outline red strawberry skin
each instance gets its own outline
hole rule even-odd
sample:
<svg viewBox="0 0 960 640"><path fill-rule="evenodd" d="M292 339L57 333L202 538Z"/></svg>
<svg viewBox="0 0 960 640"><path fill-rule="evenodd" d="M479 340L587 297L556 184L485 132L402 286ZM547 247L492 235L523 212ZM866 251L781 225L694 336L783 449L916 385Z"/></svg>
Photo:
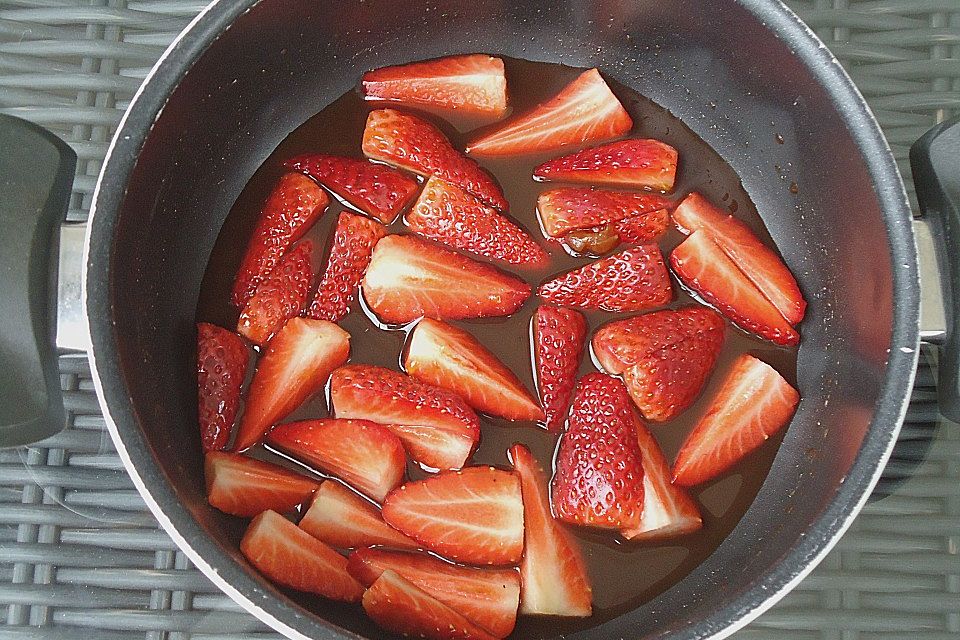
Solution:
<svg viewBox="0 0 960 640"><path fill-rule="evenodd" d="M668 208L671 202L660 194L604 190L590 188L568 187L545 191L538 198L537 209L543 229L549 237L559 238L574 230L591 228Z"/></svg>
<svg viewBox="0 0 960 640"><path fill-rule="evenodd" d="M393 101L408 104L428 106L484 115L501 116L507 108L507 86L503 62L500 58L479 54L443 57L439 59L381 68L364 74L362 84L366 99Z"/></svg>
<svg viewBox="0 0 960 640"><path fill-rule="evenodd" d="M283 164L286 169L303 173L329 189L357 209L374 217L384 224L392 223L413 198L419 187L417 181L408 175L391 167L359 159L321 154L307 154L292 158Z"/></svg>
<svg viewBox="0 0 960 640"><path fill-rule="evenodd" d="M379 510L372 504L343 485L335 481L329 480L323 482L318 489L310 506L298 525L302 529L314 537L335 548L346 549L379 545L399 549L418 549L416 542L386 524L380 516Z"/></svg>
<svg viewBox="0 0 960 640"><path fill-rule="evenodd" d="M369 263L374 247L378 241L386 235L386 228L376 221L345 211L339 215L326 267L306 315L312 318L337 322L347 315L350 306L353 302L360 282Z"/></svg>
<svg viewBox="0 0 960 640"><path fill-rule="evenodd" d="M418 117L390 109L375 110L369 114L363 136L362 149L367 157L391 164L426 177L434 175L461 188L485 203L502 211L506 211L509 205L501 189L494 179L473 160L464 156L454 148L444 134L432 124Z"/></svg>
<svg viewBox="0 0 960 640"><path fill-rule="evenodd" d="M569 154L544 163L534 169L534 178L540 180L562 181L578 183L619 185L631 188L646 188L665 192L673 189L679 156L675 148L659 141L650 139L629 139L610 143Z"/></svg>
<svg viewBox="0 0 960 640"><path fill-rule="evenodd" d="M644 471L636 433L638 421L626 389L621 381L606 375L593 373L583 377L577 385L565 434L561 438L555 464L556 471L552 483L552 502L555 515L562 521L585 526L610 529L633 529L640 525L644 501Z"/></svg>
<svg viewBox="0 0 960 640"><path fill-rule="evenodd" d="M237 332L256 344L263 347L287 320L300 314L306 304L310 291L313 269L312 260L313 244L306 239L289 252L283 259L258 285L253 295L247 302L240 315L237 326Z"/></svg>
<svg viewBox="0 0 960 640"><path fill-rule="evenodd" d="M203 451L222 450L227 446L239 406L241 390L248 364L249 354L247 347L239 336L215 325L201 322L197 324L197 351L198 415Z"/></svg>
<svg viewBox="0 0 960 640"><path fill-rule="evenodd" d="M669 274L658 247L651 244L630 248L559 276L541 285L538 290L539 296L545 301L556 305L616 312L639 311L667 304L673 296Z"/></svg>
<svg viewBox="0 0 960 640"><path fill-rule="evenodd" d="M654 241L670 227L670 215L666 209L660 209L641 213L627 217L613 223L615 229L621 242L631 244L645 244Z"/></svg>
<svg viewBox="0 0 960 640"><path fill-rule="evenodd" d="M260 283L280 261L289 248L306 233L328 206L329 198L317 184L305 176L297 173L289 173L283 175L263 206L259 219L249 242L233 285L232 300L235 307L242 308L253 294Z"/></svg>
<svg viewBox="0 0 960 640"><path fill-rule="evenodd" d="M582 314L574 310L541 305L536 311L533 320L533 332L539 394L546 414L545 427L552 432L559 432L563 430L585 343L587 328L586 321Z"/></svg>
<svg viewBox="0 0 960 640"><path fill-rule="evenodd" d="M543 263L548 259L546 252L521 228L491 207L487 206L458 187L434 176L429 178L417 201L404 221L412 231L452 247L487 257L518 265L535 265Z"/></svg>
<svg viewBox="0 0 960 640"><path fill-rule="evenodd" d="M318 481L293 472L287 469L242 455L218 451L211 451L205 455L204 472L208 502L219 510L232 515L249 518L268 510L287 513L307 500L318 487Z"/></svg>

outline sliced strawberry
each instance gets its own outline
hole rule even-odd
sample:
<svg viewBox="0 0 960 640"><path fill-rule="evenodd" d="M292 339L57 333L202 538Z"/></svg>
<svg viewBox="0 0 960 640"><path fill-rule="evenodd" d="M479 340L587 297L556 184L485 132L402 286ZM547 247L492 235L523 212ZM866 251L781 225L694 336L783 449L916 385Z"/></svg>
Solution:
<svg viewBox="0 0 960 640"><path fill-rule="evenodd" d="M198 417L202 444L204 451L222 450L227 446L239 406L241 389L247 369L249 354L247 347L239 336L218 326L202 322L197 324Z"/></svg>
<svg viewBox="0 0 960 640"><path fill-rule="evenodd" d="M344 211L339 215L326 267L313 299L307 312L309 317L337 322L346 316L353 301L359 284L370 261L373 249L377 242L386 235L386 228L377 222L364 217Z"/></svg>
<svg viewBox="0 0 960 640"><path fill-rule="evenodd" d="M594 228L573 230L565 235L561 241L566 251L576 257L599 257L616 248L621 242L619 235L612 223Z"/></svg>
<svg viewBox="0 0 960 640"><path fill-rule="evenodd" d="M715 364L724 341L725 325L721 316L712 310L701 306L692 306L674 310L668 309L612 322L598 329L592 340L593 352L604 370L612 374L622 374L629 393L645 418L657 421L666 421L678 415L692 404L699 395Z"/></svg>
<svg viewBox="0 0 960 640"><path fill-rule="evenodd" d="M515 474L490 467L471 467L458 471L444 472L424 480L407 483L391 493L384 502L382 516L387 523L418 541L423 547L453 560L475 565L494 565L515 564L520 560L523 546L523 508L519 480Z"/></svg>
<svg viewBox="0 0 960 640"><path fill-rule="evenodd" d="M249 389L245 411L241 419L238 434L233 446L234 451L242 451L257 443L268 429L293 411L308 398L322 388L333 369L345 362L349 353L349 334L333 323L305 318L291 318L270 342L257 364L257 368Z"/></svg>
<svg viewBox="0 0 960 640"><path fill-rule="evenodd" d="M545 301L563 306L619 312L637 311L666 304L672 300L673 294L669 274L657 245L641 245L593 262L580 268L561 275L541 285L538 290L539 296Z"/></svg>
<svg viewBox="0 0 960 640"><path fill-rule="evenodd" d="M592 373L581 378L575 391L566 432L561 438L555 464L555 473L552 483L552 501L554 512L559 519L573 524L610 529L632 529L640 526L644 497L644 472L641 453L635 433L639 422L623 382L602 374Z"/></svg>
<svg viewBox="0 0 960 640"><path fill-rule="evenodd" d="M671 266L682 282L743 329L783 346L797 345L800 337L779 312L710 237L701 230L693 233L673 251L670 257Z"/></svg>
<svg viewBox="0 0 960 640"><path fill-rule="evenodd" d="M251 517L268 510L284 513L289 512L307 500L318 487L319 482L276 465L264 462L242 455L216 451L211 451L205 455L204 472L208 502L220 511L240 517Z"/></svg>
<svg viewBox="0 0 960 640"><path fill-rule="evenodd" d="M543 229L549 237L559 238L574 230L592 228L668 208L671 202L659 194L635 192L616 191L572 187L548 190L538 196L537 209Z"/></svg>
<svg viewBox="0 0 960 640"><path fill-rule="evenodd" d="M677 168L678 156L676 149L660 141L649 139L629 139L610 143L569 154L544 163L535 168L534 177L539 180L562 181L581 183L627 186L633 188L648 188L660 191L670 191L673 187Z"/></svg>
<svg viewBox="0 0 960 640"><path fill-rule="evenodd" d="M259 284L280 261L289 248L306 233L328 206L329 198L317 184L305 176L297 173L289 173L282 176L262 208L259 219L248 244L232 289L232 303L238 308L242 308L253 294Z"/></svg>
<svg viewBox="0 0 960 640"><path fill-rule="evenodd" d="M283 260L261 281L241 312L237 326L237 332L256 344L262 346L291 318L299 315L306 303L309 295L313 273L312 257L313 245L309 240L305 240L284 256Z"/></svg>
<svg viewBox="0 0 960 640"><path fill-rule="evenodd" d="M320 154L306 154L287 160L283 166L287 169L302 173L317 181L357 209L376 218L385 224L392 223L415 195L419 187L418 182L408 175L391 167L360 159Z"/></svg>
<svg viewBox="0 0 960 640"><path fill-rule="evenodd" d="M796 281L789 269L775 252L769 248L742 222L713 205L700 194L695 192L687 196L674 211L674 220L685 234L702 230L712 239L785 318L792 325L799 323L804 316L806 303Z"/></svg>
<svg viewBox="0 0 960 640"><path fill-rule="evenodd" d="M710 407L684 442L674 465L673 482L682 486L692 486L710 480L730 468L789 422L800 399L798 393L773 367L745 353L735 361Z"/></svg>
<svg viewBox="0 0 960 640"><path fill-rule="evenodd" d="M494 179L473 160L464 156L454 148L444 134L432 124L418 117L390 109L375 110L369 114L363 136L362 148L365 155L373 159L392 164L426 177L434 175L461 188L487 204L503 211L507 210L508 204L501 189Z"/></svg>
<svg viewBox="0 0 960 640"><path fill-rule="evenodd" d="M538 389L546 414L546 429L557 433L563 430L583 351L587 328L583 315L574 310L540 305L535 313L533 320L533 333Z"/></svg>
<svg viewBox="0 0 960 640"><path fill-rule="evenodd" d="M383 100L448 109L486 115L501 116L507 108L506 80L503 61L499 58L478 54L445 57L433 60L381 68L364 74L361 82L366 99Z"/></svg>
<svg viewBox="0 0 960 640"><path fill-rule="evenodd" d="M330 398L336 417L368 420L385 425L399 437L413 460L431 469L458 469L463 466L479 442L480 434L479 419L470 407L458 396L445 390L421 382L401 373L380 367L365 365L348 365L336 370L331 377Z"/></svg>
<svg viewBox="0 0 960 640"><path fill-rule="evenodd" d="M428 180L416 203L405 219L407 226L415 232L450 246L486 257L499 259L512 264L539 264L547 261L547 254L525 231L499 212L483 203L458 187L434 176Z"/></svg>
<svg viewBox="0 0 960 640"><path fill-rule="evenodd" d="M317 594L330 599L351 602L358 602L363 595L364 589L346 570L346 559L322 542L314 538L274 511L265 511L256 517L248 527L240 543L241 551L248 561L273 582L300 591Z"/></svg>
<svg viewBox="0 0 960 640"><path fill-rule="evenodd" d="M418 549L417 543L385 523L382 519L379 511L375 506L336 481L328 480L321 484L308 510L299 523L299 527L314 537L334 547L346 549L379 545L401 549Z"/></svg>
<svg viewBox="0 0 960 640"><path fill-rule="evenodd" d="M391 570L386 570L363 595L362 604L367 615L383 628L397 634L432 640L495 640L493 636L469 620L464 616Z"/></svg>
<svg viewBox="0 0 960 640"><path fill-rule="evenodd" d="M592 612L592 591L588 575L578 546L574 540L552 516L546 478L536 460L523 444L514 444L510 450L510 457L520 478L524 507L524 551L521 563L522 603L521 612L526 614L589 617Z"/></svg>
<svg viewBox="0 0 960 640"><path fill-rule="evenodd" d="M287 423L276 427L267 435L267 443L292 456L340 478L353 487L380 503L390 491L401 484L405 475L406 458L402 444L396 436L383 426L364 420L330 419L319 419Z"/></svg>
<svg viewBox="0 0 960 640"><path fill-rule="evenodd" d="M415 327L408 342L403 359L404 369L413 377L427 383L450 390L460 396L475 409L511 420L544 420L544 412L516 375L469 333L446 323L425 317Z"/></svg>
<svg viewBox="0 0 960 640"><path fill-rule="evenodd" d="M434 598L461 613L474 623L498 637L505 637L511 633L515 625L520 596L520 577L514 569L481 569L454 565L424 554L385 551L377 549L362 549L350 554L348 561L348 571L364 585L370 586L386 571L393 571Z"/></svg>
<svg viewBox="0 0 960 640"><path fill-rule="evenodd" d="M440 319L459 319L509 315L516 311L530 295L530 287L522 281L491 266L479 262L412 236L390 235L377 243L362 283L363 295L368 307L385 323L401 324L410 322L424 316Z"/></svg>
<svg viewBox="0 0 960 640"><path fill-rule="evenodd" d="M500 156L541 152L576 144L613 138L625 134L634 126L631 118L595 68L584 72L553 98L525 114L508 122L494 131L483 136L468 145L467 152L479 156Z"/></svg>
<svg viewBox="0 0 960 640"><path fill-rule="evenodd" d="M621 242L632 244L645 244L653 241L666 232L670 225L670 215L666 209L659 209L652 211L647 211L621 219L613 224Z"/></svg>

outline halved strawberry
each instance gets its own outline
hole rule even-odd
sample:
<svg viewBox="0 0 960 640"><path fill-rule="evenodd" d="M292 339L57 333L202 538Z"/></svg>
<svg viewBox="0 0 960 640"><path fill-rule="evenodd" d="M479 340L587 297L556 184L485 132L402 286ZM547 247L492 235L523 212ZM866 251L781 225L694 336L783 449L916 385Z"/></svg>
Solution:
<svg viewBox="0 0 960 640"><path fill-rule="evenodd" d="M238 454L212 451L205 455L204 473L208 502L222 512L241 517L251 517L268 510L287 513L307 500L318 487L320 482L279 466Z"/></svg>
<svg viewBox="0 0 960 640"><path fill-rule="evenodd" d="M313 269L311 259L314 245L306 239L285 255L281 262L261 281L241 312L237 325L237 332L256 344L262 346L291 318L299 315L306 303L310 292Z"/></svg>
<svg viewBox="0 0 960 640"><path fill-rule="evenodd" d="M475 409L511 420L544 420L544 412L516 375L469 333L446 323L425 317L415 327L408 342L403 359L404 369L413 377L456 393Z"/></svg>
<svg viewBox="0 0 960 640"><path fill-rule="evenodd" d="M363 595L362 604L367 615L383 628L397 634L432 640L495 640L493 636L450 607L441 602L393 571L386 570Z"/></svg>
<svg viewBox="0 0 960 640"><path fill-rule="evenodd" d="M610 143L586 149L548 161L535 168L534 177L539 180L563 181L579 183L621 185L636 188L648 188L660 191L670 191L673 187L677 168L678 156L676 149L660 141L651 139L629 139Z"/></svg>
<svg viewBox="0 0 960 640"><path fill-rule="evenodd" d="M328 546L303 531L290 521L273 511L265 511L256 517L248 527L240 543L240 550L250 563L273 582L300 591L314 593L330 599L351 602L358 602L364 594L363 588L346 570L346 559Z"/></svg>
<svg viewBox="0 0 960 640"><path fill-rule="evenodd" d="M323 481L318 489L308 510L299 523L299 527L314 537L334 547L346 549L380 545L401 549L418 549L417 543L385 523L382 519L379 511L375 506L335 480Z"/></svg>
<svg viewBox="0 0 960 640"><path fill-rule="evenodd" d="M683 443L673 467L673 482L681 486L691 486L705 482L719 475L741 460L789 422L800 399L798 392L771 366L745 353L735 361L709 408Z"/></svg>
<svg viewBox="0 0 960 640"><path fill-rule="evenodd" d="M298 173L289 173L282 176L273 191L263 205L258 222L249 241L232 289L232 303L238 308L242 308L253 294L259 284L280 261L289 248L306 233L316 220L326 209L329 203L329 197L315 182Z"/></svg>
<svg viewBox="0 0 960 640"><path fill-rule="evenodd" d="M496 565L515 564L520 560L523 546L523 507L519 480L515 474L490 467L471 467L458 471L444 472L420 481L410 482L391 492L384 502L382 514L386 522L416 540L425 548L456 561L479 565Z"/></svg>
<svg viewBox="0 0 960 640"><path fill-rule="evenodd" d="M459 319L509 315L516 311L530 295L530 287L521 280L492 267L412 236L389 235L378 242L362 282L363 295L368 307L385 323L404 324L425 316L441 319Z"/></svg>
<svg viewBox="0 0 960 640"><path fill-rule="evenodd" d="M197 324L198 417L202 444L204 451L222 450L227 446L239 406L241 389L247 369L249 354L247 347L241 338L232 332L212 324L202 322Z"/></svg>
<svg viewBox="0 0 960 640"><path fill-rule="evenodd" d="M560 520L578 525L610 529L633 529L640 525L644 500L644 472L640 448L635 434L639 420L633 412L632 403L622 382L604 374L592 373L582 377L577 386L572 404L566 433L562 436L557 454L551 495L554 512Z"/></svg>
<svg viewBox="0 0 960 640"><path fill-rule="evenodd" d="M586 188L571 187L548 190L538 196L537 209L543 229L548 236L558 238L573 230L592 228L644 214L652 214L670 206L670 201L659 194L636 192L615 191ZM662 214L657 213L656 216L662 218Z"/></svg>
<svg viewBox="0 0 960 640"><path fill-rule="evenodd" d="M489 569L473 568L450 564L425 554L387 551L376 549L362 549L350 554L347 569L362 584L370 586L386 571L393 571L428 594L452 608L497 637L505 637L511 633L515 625L520 596L520 577L514 569Z"/></svg>
<svg viewBox="0 0 960 640"><path fill-rule="evenodd" d="M526 232L505 216L456 186L433 175L427 182L417 201L405 218L405 222L410 229L420 234L453 247L486 257L503 260L511 264L538 264L547 261L547 254Z"/></svg>
<svg viewBox="0 0 960 640"><path fill-rule="evenodd" d="M705 231L695 231L671 253L670 260L671 266L683 283L697 293L706 301L746 331L757 334L779 345L788 346L796 345L799 341L799 335L787 322L782 315L713 240Z"/></svg>
<svg viewBox="0 0 960 640"><path fill-rule="evenodd" d="M377 242L386 235L386 228L374 220L344 211L339 216L325 270L306 315L314 318L338 322L347 314L356 294L357 289L370 260L373 249Z"/></svg>
<svg viewBox="0 0 960 640"><path fill-rule="evenodd" d="M670 214L665 208L652 211L648 211L627 217L612 223L621 242L632 244L644 244L652 242L666 231L670 225Z"/></svg>
<svg viewBox="0 0 960 640"><path fill-rule="evenodd" d="M713 205L700 194L695 192L688 195L675 210L673 216L678 227L685 233L704 231L724 252L785 318L790 324L795 325L803 319L806 303L796 281L789 269L775 252L764 244L744 223Z"/></svg>
<svg viewBox="0 0 960 640"><path fill-rule="evenodd" d="M291 318L270 342L260 358L248 392L245 411L241 419L233 450L242 451L257 443L268 429L293 411L309 397L324 387L330 372L348 359L350 335L338 326L327 321L304 318Z"/></svg>
<svg viewBox="0 0 960 640"><path fill-rule="evenodd" d="M380 367L365 365L349 365L337 369L331 377L330 398L336 417L368 420L385 425L399 437L413 460L431 469L458 469L463 466L479 442L480 434L479 419L470 407L458 396L445 390L421 382L401 373Z"/></svg>
<svg viewBox="0 0 960 640"><path fill-rule="evenodd" d="M326 187L354 207L376 218L385 224L392 223L415 195L419 186L417 180L394 168L360 159L320 154L305 154L286 161L283 166L287 169L303 173Z"/></svg>
<svg viewBox="0 0 960 640"><path fill-rule="evenodd" d="M669 274L658 246L653 244L633 247L561 275L541 285L537 294L545 301L562 306L569 306L586 309L598 309L615 312L638 311L666 304L672 300L673 294Z"/></svg>
<svg viewBox="0 0 960 640"><path fill-rule="evenodd" d="M385 100L495 116L501 116L507 108L506 80L503 61L499 58L481 54L471 54L446 57L432 60L382 68L365 73L361 81L366 99Z"/></svg>
<svg viewBox="0 0 960 640"><path fill-rule="evenodd" d="M521 612L526 614L588 617L592 612L592 591L588 575L579 548L574 540L552 516L546 478L535 458L523 444L514 444L510 450L510 457L520 478L524 507L524 550L521 565L522 602Z"/></svg>
<svg viewBox="0 0 960 640"><path fill-rule="evenodd" d="M546 429L557 433L563 430L583 351L587 328L583 315L574 310L540 305L536 311L533 320L533 334L537 380L540 398L546 413Z"/></svg>
<svg viewBox="0 0 960 640"><path fill-rule="evenodd" d="M444 134L432 124L418 117L390 109L371 111L368 116L362 142L362 150L367 157L394 165L426 177L434 175L461 188L491 206L506 212L509 205L500 187L492 177L473 160L464 156L454 148Z"/></svg>
<svg viewBox="0 0 960 640"><path fill-rule="evenodd" d="M634 126L631 118L596 69L590 69L579 76L553 98L525 114L508 122L494 131L482 136L467 146L467 153L479 156L496 156L520 154L546 151L570 145L612 138L625 134Z"/></svg>
<svg viewBox="0 0 960 640"><path fill-rule="evenodd" d="M288 423L277 426L267 435L267 443L294 457L342 479L353 487L380 503L390 491L401 484L405 475L406 458L402 444L396 436L383 426L364 420L332 419L318 419Z"/></svg>

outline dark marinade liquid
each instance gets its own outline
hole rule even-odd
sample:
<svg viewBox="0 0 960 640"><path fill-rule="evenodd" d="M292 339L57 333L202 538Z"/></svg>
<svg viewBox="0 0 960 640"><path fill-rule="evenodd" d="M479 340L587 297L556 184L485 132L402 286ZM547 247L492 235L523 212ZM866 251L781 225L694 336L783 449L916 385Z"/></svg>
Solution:
<svg viewBox="0 0 960 640"><path fill-rule="evenodd" d="M594 615L587 619L519 616L513 638L549 637L595 626L639 606L677 583L718 547L747 510L765 479L783 435L775 436L721 477L692 489L705 523L698 533L656 542L630 543L610 534L569 526L581 546L593 586ZM313 152L362 157L360 145L368 112L388 106L417 113L439 126L460 150L481 131L497 126L492 120L363 100L359 91L347 92L291 133L252 176L227 217L213 251L201 288L197 319L233 329L239 313L229 304L230 288L262 204L283 171L282 162L294 155ZM677 203L687 193L697 190L747 223L770 246L774 246L738 176L712 148L669 112L632 89L607 80L635 123L627 137L656 138L678 149L680 162L672 197ZM479 160L498 179L510 204L510 215L549 251L552 259L541 268L503 266L535 286L558 274L588 263L591 259L568 256L558 244L544 240L536 216L537 194L562 183L535 183L532 169L541 162L578 149L568 148L543 154ZM712 376L698 401L673 421L649 424L669 461L673 460L682 442L707 407L734 358L748 352L773 365L793 385L796 380L796 350L782 349L728 325L724 347ZM539 302L535 294L511 317L453 322L474 334L534 391L530 320ZM506 451L516 441L527 445L549 474L559 438L532 423L513 422L482 415L482 442L471 463L509 467ZM560 65L505 58L511 109L506 117L526 111L557 93L583 70ZM340 325L352 335L350 361L400 369L400 355L407 333L378 329L357 301ZM329 239L343 205L333 197L328 210L306 236L328 250ZM328 417L326 394L319 394L296 411L287 420ZM586 311L590 335L602 324L629 315ZM684 237L673 229L658 240L665 257ZM698 303L674 280L675 299L670 308ZM288 466L297 464L261 447L252 455ZM580 375L598 370L588 351L582 360ZM413 480L427 475L411 462L408 474ZM391 233L407 233L401 217L389 229ZM246 523L238 520L236 534L238 542ZM311 597L295 596L309 607Z"/></svg>

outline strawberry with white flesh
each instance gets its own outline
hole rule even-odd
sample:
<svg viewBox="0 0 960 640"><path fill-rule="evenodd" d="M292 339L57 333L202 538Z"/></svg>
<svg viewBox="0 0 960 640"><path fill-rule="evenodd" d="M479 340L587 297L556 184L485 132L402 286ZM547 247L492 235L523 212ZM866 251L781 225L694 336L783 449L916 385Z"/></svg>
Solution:
<svg viewBox="0 0 960 640"><path fill-rule="evenodd" d="M537 381L540 397L546 416L545 425L548 431L559 432L563 430L585 343L587 328L586 321L581 313L574 310L543 305L536 310L533 320L533 332Z"/></svg>
<svg viewBox="0 0 960 640"><path fill-rule="evenodd" d="M241 517L251 517L268 510L287 513L310 498L319 485L318 481L279 466L251 458L244 455L224 452L210 452L205 455L204 472L208 503L226 513Z"/></svg>
<svg viewBox="0 0 960 640"><path fill-rule="evenodd" d="M496 640L494 636L470 621L463 615L430 595L393 571L387 570L363 593L362 604L366 614L385 630L404 636L411 636L428 640Z"/></svg>
<svg viewBox="0 0 960 640"><path fill-rule="evenodd" d="M507 109L507 86L503 62L500 58L479 54L452 56L431 60L381 68L364 74L362 80L363 92L366 100L381 100L446 109L466 113L500 117Z"/></svg>
<svg viewBox="0 0 960 640"><path fill-rule="evenodd" d="M447 389L460 396L476 410L511 420L543 420L545 416L542 409L515 374L468 332L438 320L424 318L415 327L408 342L403 359L403 366L410 376L432 385Z"/></svg>
<svg viewBox="0 0 960 640"><path fill-rule="evenodd" d="M678 156L676 149L660 141L651 139L629 139L610 143L586 149L548 161L535 168L533 176L538 180L624 186L630 188L644 188L666 192L672 190L677 170Z"/></svg>
<svg viewBox="0 0 960 640"><path fill-rule="evenodd" d="M639 311L667 304L674 298L669 274L658 246L651 244L630 248L556 277L540 286L537 293L544 301L561 306L617 312Z"/></svg>
<svg viewBox="0 0 960 640"><path fill-rule="evenodd" d="M660 219L664 215L659 211L670 207L670 201L662 195L651 193L616 191L577 187L568 187L545 191L538 196L537 210L544 232L550 237L559 238L575 230L593 228L637 216L650 215Z"/></svg>
<svg viewBox="0 0 960 640"><path fill-rule="evenodd" d="M515 569L495 569L466 567L448 563L426 554L390 551L378 549L361 549L349 555L347 569L358 581L369 587L386 571L393 571L431 596L457 611L496 637L504 638L514 630L520 597L520 578Z"/></svg>
<svg viewBox="0 0 960 640"><path fill-rule="evenodd" d="M405 218L406 225L414 232L452 247L489 258L498 259L515 265L536 265L547 261L547 254L527 232L495 209L486 205L458 187L434 176L429 179L415 204Z"/></svg>
<svg viewBox="0 0 960 640"><path fill-rule="evenodd" d="M710 480L723 473L761 445L789 422L800 399L798 392L771 366L745 353L735 361L710 407L688 436L681 448L673 467L673 482L681 486L693 486Z"/></svg>
<svg viewBox="0 0 960 640"><path fill-rule="evenodd" d="M522 591L520 612L526 614L577 617L589 617L592 612L592 590L586 568L580 550L572 536L553 518L547 493L547 480L535 458L523 444L514 444L509 451L510 458L520 478L524 507L524 550L520 568Z"/></svg>
<svg viewBox="0 0 960 640"><path fill-rule="evenodd" d="M520 561L523 547L523 506L519 480L514 473L490 467L470 467L461 470L444 472L426 479L405 484L389 494L383 504L382 515L387 523L419 542L422 547L454 561L477 565L511 565Z"/></svg>
<svg viewBox="0 0 960 640"><path fill-rule="evenodd" d="M309 508L299 523L299 527L314 537L333 547L344 549L358 548L379 545L399 549L418 549L418 543L384 523L377 507L338 482L328 479L322 483L316 492Z"/></svg>
<svg viewBox="0 0 960 640"><path fill-rule="evenodd" d="M806 303L795 279L789 269L775 252L761 241L748 226L725 211L715 206L699 193L694 192L688 195L677 207L673 214L673 218L680 230L687 234L701 230L711 238L784 317L790 325L795 325L803 319L806 307Z"/></svg>
<svg viewBox="0 0 960 640"><path fill-rule="evenodd" d="M263 205L258 221L249 242L233 285L231 300L235 307L242 308L253 294L260 283L276 266L290 247L304 235L329 205L329 197L314 181L299 173L289 173L283 175Z"/></svg>
<svg viewBox="0 0 960 640"><path fill-rule="evenodd" d="M385 425L400 438L411 458L418 463L432 470L445 470L462 468L479 443L480 435L479 418L463 399L449 391L419 381L402 373L371 365L348 365L335 370L331 377L330 396L333 411L338 418L363 419Z"/></svg>
<svg viewBox="0 0 960 640"><path fill-rule="evenodd" d="M639 422L626 389L619 379L592 372L579 380L572 403L567 430L561 439L556 459L551 495L554 514L562 521L577 525L607 529L634 529L640 526L644 501L644 470L636 430Z"/></svg>
<svg viewBox="0 0 960 640"><path fill-rule="evenodd" d="M350 335L338 326L327 321L304 318L291 318L271 340L259 360L248 393L245 409L233 447L233 451L243 451L257 443L268 429L287 416L324 386L331 372L348 358Z"/></svg>
<svg viewBox="0 0 960 640"><path fill-rule="evenodd" d="M249 525L240 543L240 550L247 560L271 581L298 591L316 594L334 600L349 602L359 602L365 590L346 570L347 560L331 548L302 530L290 521L273 511L265 511L256 517Z"/></svg>
<svg viewBox="0 0 960 640"><path fill-rule="evenodd" d="M370 261L374 246L388 233L383 225L363 216L344 211L339 216L326 266L315 294L306 314L312 318L337 322L347 315L350 306L354 300L361 280Z"/></svg>
<svg viewBox="0 0 960 640"><path fill-rule="evenodd" d="M396 436L383 426L364 420L333 419L329 418L286 423L275 427L267 436L267 444L293 457L341 479L351 486L378 502L382 502L388 493L402 483L405 474L406 458L402 444Z"/></svg>
<svg viewBox="0 0 960 640"><path fill-rule="evenodd" d="M223 450L228 444L232 428L239 408L241 391L249 360L249 351L243 340L232 332L212 324L202 322L197 324L197 354L198 416L203 451Z"/></svg>
<svg viewBox="0 0 960 640"><path fill-rule="evenodd" d="M417 180L405 173L391 167L361 159L321 154L305 154L286 161L283 166L287 169L305 174L325 187L355 208L386 224L392 223L413 198L419 187Z"/></svg>
<svg viewBox="0 0 960 640"><path fill-rule="evenodd" d="M461 188L484 203L505 212L509 205L500 187L493 178L473 160L460 153L437 127L422 118L391 109L381 109L369 113L363 135L362 148L365 155L371 159L391 164L425 177L434 175Z"/></svg>
<svg viewBox="0 0 960 640"><path fill-rule="evenodd" d="M553 98L539 105L530 112L510 120L506 124L470 143L465 151L471 155L488 157L527 154L547 151L571 145L614 138L626 133L634 126L631 118L595 68L582 73Z"/></svg>
<svg viewBox="0 0 960 640"><path fill-rule="evenodd" d="M712 239L706 231L695 231L673 251L670 257L671 266L681 281L741 328L782 346L793 346L799 343L799 335L783 316Z"/></svg>
<svg viewBox="0 0 960 640"><path fill-rule="evenodd" d="M362 292L368 308L385 324L405 324L424 316L440 319L462 319L510 315L522 306L531 293L529 285L517 278L495 268L413 236L389 235L377 243L362 282Z"/></svg>
<svg viewBox="0 0 960 640"><path fill-rule="evenodd" d="M313 274L312 254L314 245L308 240L304 240L284 256L282 260L260 283L241 311L237 325L237 332L258 346L264 346L277 331L291 318L298 316L305 306L309 296Z"/></svg>

